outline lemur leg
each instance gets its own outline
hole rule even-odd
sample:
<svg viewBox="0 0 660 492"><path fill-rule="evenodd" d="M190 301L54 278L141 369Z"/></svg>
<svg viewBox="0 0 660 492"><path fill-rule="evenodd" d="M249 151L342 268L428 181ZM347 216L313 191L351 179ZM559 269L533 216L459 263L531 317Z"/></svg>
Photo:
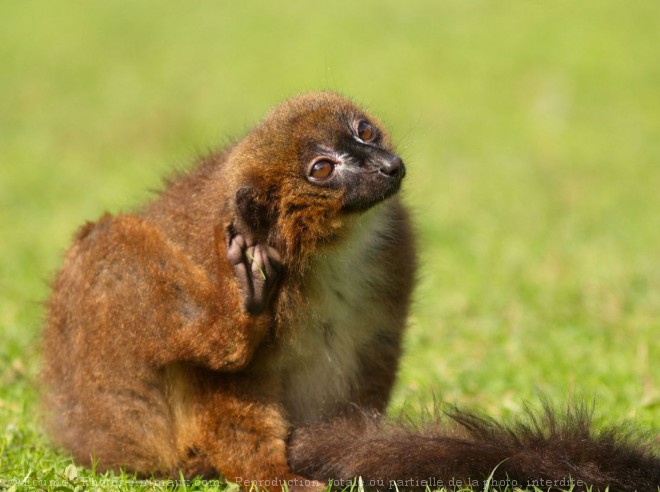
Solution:
<svg viewBox="0 0 660 492"><path fill-rule="evenodd" d="M85 327L91 317L97 325L106 324L109 329L97 331L112 345L121 343L123 351L134 350L157 367L174 362L189 362L218 371L238 371L249 363L255 350L269 333L271 322L267 304L278 284L271 258L277 255L266 248L254 246L256 260L251 263L253 269L266 271L272 276L269 281L253 280L252 270L237 278L235 251L227 247L224 233L220 241L216 238L218 271L215 278L204 268L192 260L180 247L169 241L162 231L135 215L107 216L95 224L88 226L79 233L76 245L67 259L70 264L63 269L63 277L57 281L71 284L61 289L67 293L75 292L76 299L65 301L63 305L77 307L68 314L67 323ZM245 282L252 282L254 294L245 295ZM120 342L113 337L120 324L123 338ZM248 312L256 306L260 314ZM81 315L85 319L73 320Z"/></svg>
<svg viewBox="0 0 660 492"><path fill-rule="evenodd" d="M324 484L294 474L289 468L286 451L290 425L278 401L277 395L279 384L272 376L265 375L256 381L253 375L213 373L200 369L196 380L202 383L198 393L194 397L200 434L199 443L205 454L207 462L226 480L237 483L248 491L253 484L260 490L281 490L285 482L290 490L321 490ZM221 406L222 412L217 411Z"/></svg>
<svg viewBox="0 0 660 492"><path fill-rule="evenodd" d="M52 390L48 400L53 413L49 424L61 445L72 451L80 462L89 463L92 455L99 461L99 469L124 467L142 474L167 473L182 466L187 474L203 473L208 465L194 454L196 441L194 406L180 389L191 385L186 368L204 368L210 375L229 374L245 367L270 331L271 322L266 303L274 293L277 282L253 281L250 271L237 280L224 233L217 243L218 271L212 272L198 264L157 227L134 215L105 216L97 222L88 224L80 230L53 287L48 324L44 337L45 350L54 351L65 345L68 352L61 357L49 357L44 370L44 379ZM257 247L254 268L272 274L271 252L264 253ZM261 315L247 313L246 298L264 309ZM249 281L254 293L246 297L242 287ZM192 456L187 456L186 444L191 444Z"/></svg>

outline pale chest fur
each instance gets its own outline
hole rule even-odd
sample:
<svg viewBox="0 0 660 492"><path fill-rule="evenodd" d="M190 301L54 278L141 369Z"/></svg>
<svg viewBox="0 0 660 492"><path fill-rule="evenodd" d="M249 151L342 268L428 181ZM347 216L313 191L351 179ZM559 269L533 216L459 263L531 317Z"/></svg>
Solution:
<svg viewBox="0 0 660 492"><path fill-rule="evenodd" d="M375 337L393 322L379 304L390 282L396 280L388 278L388 265L378 257L384 243L393 232L393 223L388 204L384 203L360 217L354 225L354 232L342 247L317 257L310 270L305 297L290 318L283 349L287 352L278 365L284 392L284 405L292 422L297 424L312 421L330 413L349 401L358 381L361 359Z"/></svg>

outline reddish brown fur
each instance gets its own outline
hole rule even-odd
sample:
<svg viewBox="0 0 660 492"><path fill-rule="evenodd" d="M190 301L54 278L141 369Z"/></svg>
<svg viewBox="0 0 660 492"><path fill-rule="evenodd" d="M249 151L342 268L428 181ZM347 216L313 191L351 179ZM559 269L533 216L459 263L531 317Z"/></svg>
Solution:
<svg viewBox="0 0 660 492"><path fill-rule="evenodd" d="M400 181L402 168L373 168L382 159L397 167L386 133L376 144L355 141L355 121L366 119L377 124L349 101L330 93L300 96L275 108L254 130L231 148L202 158L194 170L171 181L158 198L137 213L103 217L80 228L53 285L44 334L44 378L50 430L55 441L86 465L97 459L99 470L125 468L141 475L222 477L238 481L289 480L347 478L360 475L367 479L403 481L418 479L485 478L498 466L495 478L516 478L519 484L538 478L574 478L620 490L650 490L660 482L660 461L648 446L616 430L593 433L588 413L578 408L559 419L550 411L512 429L471 414L454 412L455 427L435 423L420 430L385 422L379 414L385 409L395 377L416 265L413 238L407 213L393 193L397 190L378 183ZM281 258L283 273L272 274L263 304L245 288L255 279L239 270L231 255L238 238L275 249ZM307 180L308 165L317 156L331 151L319 150L318 144L363 156L343 168L344 187L318 186ZM358 189L360 199L348 199Z"/></svg>
<svg viewBox="0 0 660 492"><path fill-rule="evenodd" d="M106 216L81 228L53 285L44 335L44 379L50 431L56 443L73 453L77 461L86 465L97 459L100 470L123 468L145 475L178 476L179 468L189 477L197 474L259 480L294 478L287 463L286 441L296 421L309 421L310 414L297 389L289 386L299 377L297 365L313 365L315 356L310 359L299 338L309 335L299 317L309 319L310 328L322 326L314 317L313 294L321 287L312 267L328 257L341 260L345 246L370 214L379 216L369 222L385 224L377 249L365 250L365 260L377 275L364 281L370 304L386 321L374 327L373 318L365 318L365 335L343 334L339 325L328 328L350 338L347 348L360 365L347 381L337 376L338 392L319 397L318 419L357 404L382 410L386 405L395 375L414 272L414 254L407 216L395 197L366 214L341 212L342 190L318 188L304 182L296 165L301 161L301 148L308 140L324 141L345 130L345 119L367 116L350 102L331 93L304 95L278 106L257 128L227 151L206 156L192 172L173 179L160 197L138 213ZM226 232L230 226L278 249L285 269L276 301L262 315L248 315L242 305L241 290L227 257ZM247 186L253 194L250 203L261 222L250 223L236 208L237 190ZM359 312L365 308L344 299L343 310ZM390 145L385 135L382 146Z"/></svg>

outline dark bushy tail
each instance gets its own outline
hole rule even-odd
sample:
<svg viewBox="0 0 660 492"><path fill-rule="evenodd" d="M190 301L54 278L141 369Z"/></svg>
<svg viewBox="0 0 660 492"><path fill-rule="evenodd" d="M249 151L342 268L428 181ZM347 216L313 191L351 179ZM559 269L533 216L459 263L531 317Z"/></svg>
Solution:
<svg viewBox="0 0 660 492"><path fill-rule="evenodd" d="M294 430L290 441L289 460L293 472L316 479L345 481L361 476L366 487L385 489L397 486L400 490L429 487L433 489L445 486L450 489L470 485L482 490L488 478L496 489L536 486L542 490L570 489L572 480L575 492L593 485L593 490L628 491L657 492L660 486L660 459L651 441L646 441L632 430L622 426L595 431L592 425L592 409L586 404L573 405L560 412L545 404L542 412L527 410L524 418L511 425L499 423L488 417L456 409L447 412L451 422L439 419L416 426L406 422L392 422L379 415L358 414Z"/></svg>

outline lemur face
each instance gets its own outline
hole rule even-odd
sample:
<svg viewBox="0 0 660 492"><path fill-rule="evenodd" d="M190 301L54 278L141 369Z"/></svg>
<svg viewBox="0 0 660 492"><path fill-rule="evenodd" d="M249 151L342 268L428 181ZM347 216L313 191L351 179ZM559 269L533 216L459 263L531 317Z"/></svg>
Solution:
<svg viewBox="0 0 660 492"><path fill-rule="evenodd" d="M348 100L335 94L324 93L302 96L288 101L274 109L241 143L237 150L234 164L245 168L236 197L238 208L246 224L272 237L276 236L289 244L307 244L310 248L313 243L330 242L341 235L348 218L366 210L392 196L399 190L405 171L401 158L394 153L388 136L375 120ZM242 152L243 144L249 152Z"/></svg>
<svg viewBox="0 0 660 492"><path fill-rule="evenodd" d="M362 211L396 193L405 174L405 168L401 159L390 148L382 130L378 129L364 114L352 111L348 113L328 115L334 120L326 122L327 135L320 139L316 138L306 143L302 150L301 162L305 165L304 171L307 182L315 187L333 189L342 192L341 210L345 212Z"/></svg>

